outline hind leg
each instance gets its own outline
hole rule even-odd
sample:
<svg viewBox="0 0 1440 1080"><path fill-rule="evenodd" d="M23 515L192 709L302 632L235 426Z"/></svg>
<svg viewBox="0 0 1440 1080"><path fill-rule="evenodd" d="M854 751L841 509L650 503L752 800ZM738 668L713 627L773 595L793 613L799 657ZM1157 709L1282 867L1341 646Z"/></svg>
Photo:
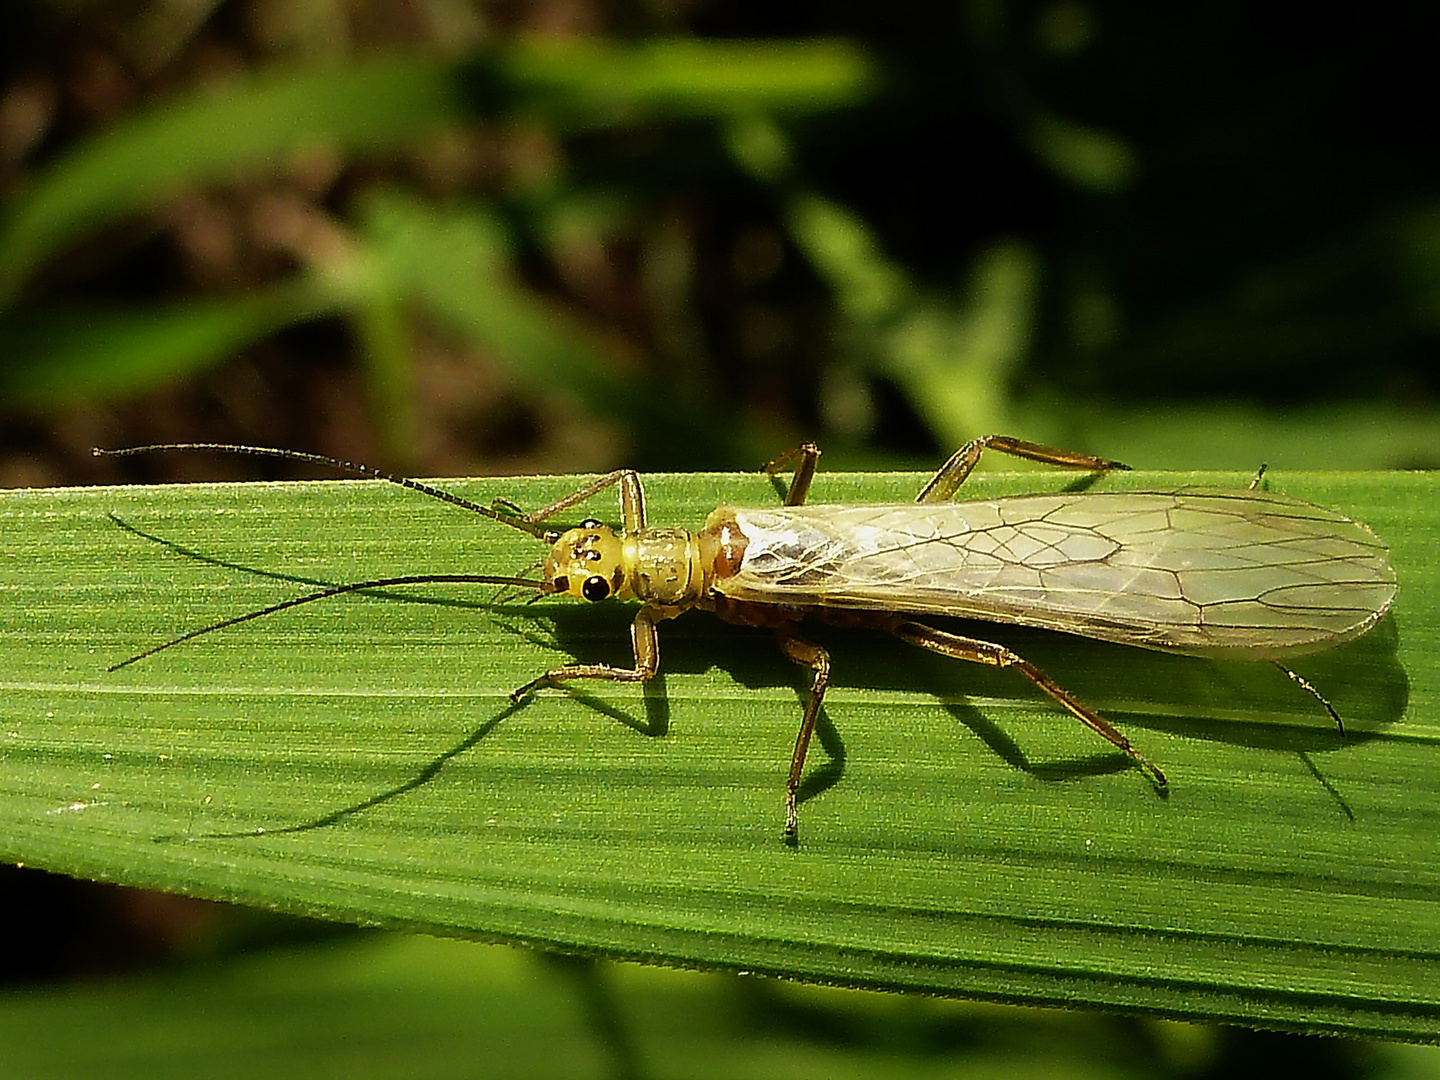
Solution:
<svg viewBox="0 0 1440 1080"><path fill-rule="evenodd" d="M1131 758L1146 773L1157 788L1165 788L1167 781L1163 772L1144 757L1119 730L1067 691L1036 666L1004 646L946 632L912 620L899 620L887 628L904 641L946 656L1001 668L1011 668L1023 675L1084 724Z"/></svg>

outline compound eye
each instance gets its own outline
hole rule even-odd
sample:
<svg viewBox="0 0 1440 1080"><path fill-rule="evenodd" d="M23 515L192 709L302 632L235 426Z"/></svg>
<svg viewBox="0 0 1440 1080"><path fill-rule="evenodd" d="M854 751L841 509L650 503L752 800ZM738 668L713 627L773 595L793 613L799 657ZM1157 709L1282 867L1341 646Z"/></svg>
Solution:
<svg viewBox="0 0 1440 1080"><path fill-rule="evenodd" d="M610 583L605 578L598 576L592 576L583 583L581 591L584 598L590 601L600 601L606 599L611 593Z"/></svg>
<svg viewBox="0 0 1440 1080"><path fill-rule="evenodd" d="M597 529L602 527L602 522L596 519L590 518L583 520L580 527L583 529L592 530Z"/></svg>

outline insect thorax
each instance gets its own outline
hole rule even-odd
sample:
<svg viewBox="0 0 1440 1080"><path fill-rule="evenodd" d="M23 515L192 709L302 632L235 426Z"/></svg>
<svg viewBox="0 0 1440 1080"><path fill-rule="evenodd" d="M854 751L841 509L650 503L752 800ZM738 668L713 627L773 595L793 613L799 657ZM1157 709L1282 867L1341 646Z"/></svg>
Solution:
<svg viewBox="0 0 1440 1080"><path fill-rule="evenodd" d="M710 576L698 535L681 528L648 528L627 539L626 552L630 573L630 583L635 595L648 602L662 606L689 607L698 602L708 588Z"/></svg>

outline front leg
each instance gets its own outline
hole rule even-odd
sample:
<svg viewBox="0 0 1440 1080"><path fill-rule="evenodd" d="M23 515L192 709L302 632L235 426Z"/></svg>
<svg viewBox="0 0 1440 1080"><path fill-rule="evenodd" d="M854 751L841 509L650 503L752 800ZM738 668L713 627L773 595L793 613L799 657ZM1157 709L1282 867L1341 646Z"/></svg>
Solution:
<svg viewBox="0 0 1440 1080"><path fill-rule="evenodd" d="M658 672L658 638L656 623L663 616L647 605L638 612L631 628L634 665L629 669L607 664L571 664L549 670L539 677L515 690L510 696L511 701L517 703L530 693L544 686L577 679L593 679L621 682L647 682Z"/></svg>
<svg viewBox="0 0 1440 1080"><path fill-rule="evenodd" d="M618 486L623 531L629 534L646 527L647 521L643 489L637 473L631 469L621 469L607 474L534 512L526 512L507 499L496 499L491 508L512 514L528 526L535 526L546 521L557 514L586 501L610 486Z"/></svg>

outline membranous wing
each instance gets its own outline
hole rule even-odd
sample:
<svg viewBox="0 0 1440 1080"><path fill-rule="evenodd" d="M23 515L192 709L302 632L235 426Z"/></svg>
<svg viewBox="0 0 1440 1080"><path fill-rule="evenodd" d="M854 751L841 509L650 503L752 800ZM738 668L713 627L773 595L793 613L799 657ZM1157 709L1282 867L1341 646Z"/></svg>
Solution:
<svg viewBox="0 0 1440 1080"><path fill-rule="evenodd" d="M944 614L1049 628L1127 644L1202 654L1270 658L1326 648L1362 634L1383 616L1397 588L1385 544L1363 526L1322 507L1270 493L1185 490L1170 492L1068 493L960 503L736 509L731 511L748 542L739 571L714 587L732 599L786 605Z"/></svg>

